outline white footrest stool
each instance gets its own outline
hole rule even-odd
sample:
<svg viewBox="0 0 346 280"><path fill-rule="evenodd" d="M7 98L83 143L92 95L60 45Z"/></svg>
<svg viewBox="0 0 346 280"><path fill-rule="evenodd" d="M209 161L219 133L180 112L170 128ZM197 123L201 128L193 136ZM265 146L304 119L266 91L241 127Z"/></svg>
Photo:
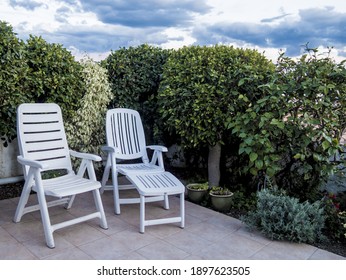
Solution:
<svg viewBox="0 0 346 280"><path fill-rule="evenodd" d="M184 197L185 187L174 175L169 172L145 172L141 173L137 171L136 173L129 172L123 171L122 173L126 176L131 183L135 186L139 193L140 197L140 232L144 233L146 226L170 223L180 223L180 227L183 228L185 227L185 204ZM145 206L146 198L151 197L160 196L165 195L165 208L168 209L168 195L180 195L180 215L176 217L165 218L149 220L145 220Z"/></svg>

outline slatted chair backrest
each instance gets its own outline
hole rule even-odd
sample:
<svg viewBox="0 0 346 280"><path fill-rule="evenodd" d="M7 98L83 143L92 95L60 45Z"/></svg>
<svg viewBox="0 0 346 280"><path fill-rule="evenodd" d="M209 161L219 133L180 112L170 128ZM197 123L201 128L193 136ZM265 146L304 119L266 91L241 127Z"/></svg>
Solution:
<svg viewBox="0 0 346 280"><path fill-rule="evenodd" d="M21 104L17 110L17 134L20 154L25 158L47 163L50 167L45 170L66 169L69 173L72 169L70 156L64 128L61 110L57 104L37 103L33 103L31 104ZM24 174L26 176L28 171L28 167L25 167Z"/></svg>
<svg viewBox="0 0 346 280"><path fill-rule="evenodd" d="M116 157L119 159L128 160L142 158L143 162L148 162L148 158L146 149L146 145L144 131L142 123L140 116L138 112L132 109L116 108L107 111L106 121L106 125L107 145L113 147L118 148L119 154L118 152Z"/></svg>

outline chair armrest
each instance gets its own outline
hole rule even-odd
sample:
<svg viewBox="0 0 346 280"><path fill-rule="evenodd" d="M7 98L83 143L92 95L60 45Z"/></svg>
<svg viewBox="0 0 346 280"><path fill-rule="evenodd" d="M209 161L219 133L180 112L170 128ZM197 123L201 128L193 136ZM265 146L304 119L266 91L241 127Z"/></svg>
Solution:
<svg viewBox="0 0 346 280"><path fill-rule="evenodd" d="M109 153L116 153L120 150L118 148L111 146L105 146L101 147L102 150Z"/></svg>
<svg viewBox="0 0 346 280"><path fill-rule="evenodd" d="M23 165L27 165L34 168L43 169L47 169L49 166L45 163L40 162L38 161L27 159L22 156L17 156L17 159L19 163Z"/></svg>
<svg viewBox="0 0 346 280"><path fill-rule="evenodd" d="M96 161L100 161L103 159L100 156L92 154L86 153L77 152L72 150L70 150L71 157L72 156L79 158L90 160Z"/></svg>
<svg viewBox="0 0 346 280"><path fill-rule="evenodd" d="M163 152L167 152L168 150L165 146L157 145L150 145L146 147L152 150L155 150Z"/></svg>

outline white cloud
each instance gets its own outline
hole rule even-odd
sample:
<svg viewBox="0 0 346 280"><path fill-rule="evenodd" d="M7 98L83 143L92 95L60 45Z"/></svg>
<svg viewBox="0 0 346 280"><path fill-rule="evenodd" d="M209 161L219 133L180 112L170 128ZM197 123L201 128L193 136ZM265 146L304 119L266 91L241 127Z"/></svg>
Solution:
<svg viewBox="0 0 346 280"><path fill-rule="evenodd" d="M103 57L112 50L138 44L147 43L167 48L177 48L185 45L196 44L213 44L221 42L265 51L268 56L273 56L281 49L287 50L289 55L297 55L300 51L300 45L308 41L317 46L324 48L329 44L335 47L333 55L339 59L346 56L345 46L346 2L338 0L274 0L268 1L246 0L164 0L153 0L143 1L139 0L117 1L101 0L97 1L89 0L27 0L0 0L1 7L0 14L0 19L10 23L20 38L26 39L29 34L40 35L49 42L59 43L76 53L76 57L88 52L94 57Z"/></svg>

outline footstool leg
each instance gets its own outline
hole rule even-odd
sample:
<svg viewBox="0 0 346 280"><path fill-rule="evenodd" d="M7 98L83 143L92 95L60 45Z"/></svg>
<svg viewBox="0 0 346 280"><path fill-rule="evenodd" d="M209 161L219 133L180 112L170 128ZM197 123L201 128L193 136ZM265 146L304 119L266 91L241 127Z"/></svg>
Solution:
<svg viewBox="0 0 346 280"><path fill-rule="evenodd" d="M169 202L168 195L166 194L164 194L164 209L169 210Z"/></svg>
<svg viewBox="0 0 346 280"><path fill-rule="evenodd" d="M180 227L183 228L185 227L185 202L184 193L181 193L180 196L180 211L181 223Z"/></svg>
<svg viewBox="0 0 346 280"><path fill-rule="evenodd" d="M140 233L144 233L145 231L145 199L144 195L140 195Z"/></svg>

